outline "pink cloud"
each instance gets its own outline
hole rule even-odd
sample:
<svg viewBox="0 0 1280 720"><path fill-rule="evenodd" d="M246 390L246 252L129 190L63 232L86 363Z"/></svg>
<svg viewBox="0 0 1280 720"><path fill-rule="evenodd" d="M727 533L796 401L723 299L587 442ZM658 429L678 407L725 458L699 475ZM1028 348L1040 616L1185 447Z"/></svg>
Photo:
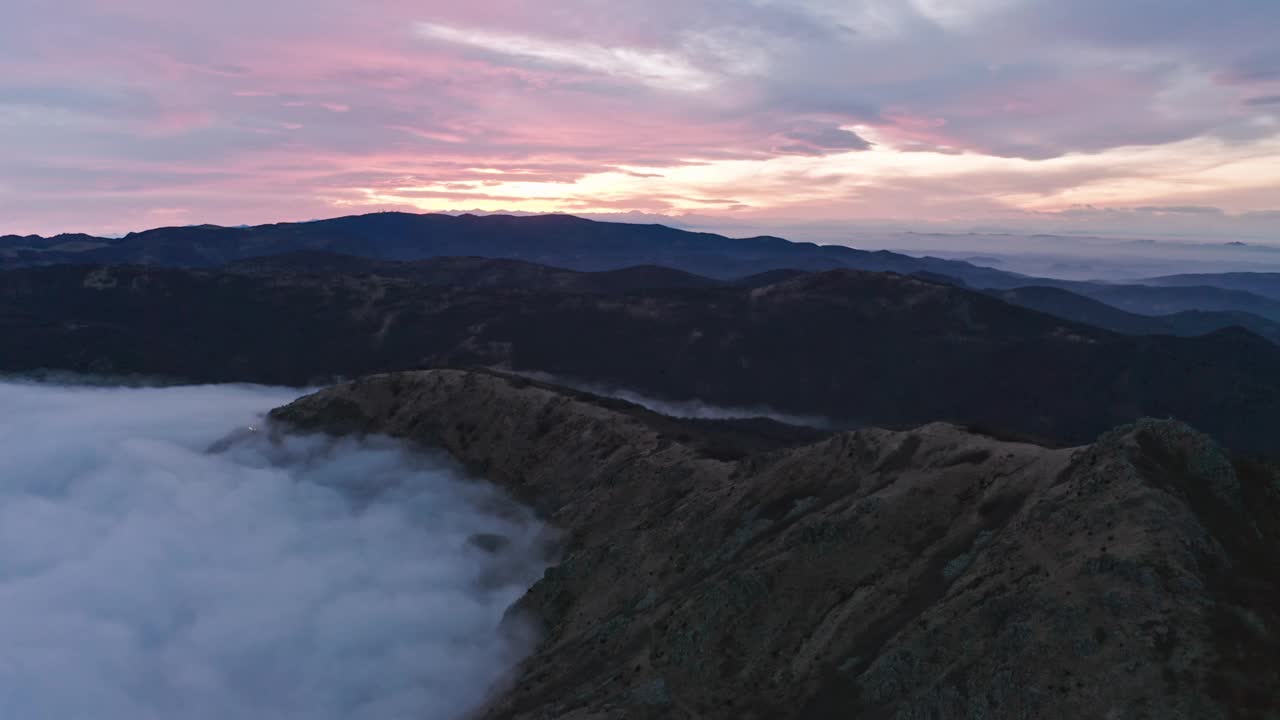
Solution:
<svg viewBox="0 0 1280 720"><path fill-rule="evenodd" d="M901 6L896 27L874 34L857 20L806 10L809 4L723 0L535 3L386 0L357 4L327 0L177 4L155 0L68 0L57 8L23 3L0 30L1 183L16 196L5 206L6 230L115 229L157 208L182 207L194 218L230 223L356 211L370 191L430 186L500 201L508 181L561 186L615 170L637 181L627 197L600 197L597 207L659 211L689 200L736 208L748 194L782 212L869 213L886 207L910 217L934 193L940 206L968 187L970 207L989 207L1011 181L995 172L957 182L884 175L873 188L829 175L772 170L779 156L800 161L857 152L869 145L852 127L874 128L878 140L897 150L965 152L1038 160L1141 143L1162 144L1205 135L1252 143L1277 133L1280 106L1243 101L1276 94L1272 37L1240 25L1233 44L1205 42L1199 33L1222 17L1165 29L1161 45L1120 36L1086 0L1056 27L1043 28L1028 8L1044 11L1038 0L1018 0L985 24L942 32ZM667 195L658 188L668 171L725 161L759 163L755 186L721 187L709 179L702 191ZM1042 185L1090 181L1046 172ZM844 188L844 196L810 197L823 188ZM23 80L5 105L7 79ZM450 29L424 38L422 23ZM94 181L75 182L76 170Z"/></svg>
<svg viewBox="0 0 1280 720"><path fill-rule="evenodd" d="M166 110L149 119L146 125L146 131L151 134L160 135L171 135L191 132L195 130L212 126L215 121L215 116L213 112L206 110L191 109L193 110Z"/></svg>

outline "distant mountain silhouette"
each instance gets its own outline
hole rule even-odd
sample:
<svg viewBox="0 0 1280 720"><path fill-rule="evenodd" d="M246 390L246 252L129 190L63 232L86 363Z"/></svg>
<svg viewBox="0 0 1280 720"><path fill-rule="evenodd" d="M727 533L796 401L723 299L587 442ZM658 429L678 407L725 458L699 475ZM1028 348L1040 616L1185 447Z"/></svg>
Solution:
<svg viewBox="0 0 1280 720"><path fill-rule="evenodd" d="M1231 273L1171 275L1143 280L1143 284L1168 287L1180 287L1209 286L1229 290L1242 291L1280 301L1280 273L1254 272L1231 272Z"/></svg>
<svg viewBox="0 0 1280 720"><path fill-rule="evenodd" d="M211 267L249 258L300 251L322 251L383 260L413 260L441 256L476 256L519 259L575 270L609 270L644 265L668 267L718 279L730 279L778 269L818 271L843 268L906 273L925 271L957 278L975 287L1006 286L1020 276L957 261L794 242L768 236L737 239L663 226L593 221L566 215L521 216L379 213L303 223L290 223L241 228L206 226L162 228L128 235L118 239L78 236L0 238L0 268L67 263L134 264L185 267Z"/></svg>
<svg viewBox="0 0 1280 720"><path fill-rule="evenodd" d="M658 225L600 222L564 215L518 216L380 213L325 220L244 227L195 226L162 228L111 239L84 235L0 237L0 269L59 264L132 264L198 268L255 260L261 268L273 267L266 257L290 255L279 263L300 270L309 262L313 271L375 271L365 261L406 261L463 256L513 259L575 271L629 270L630 278L620 278L623 287L668 287L681 283L671 270L723 281L759 276L748 283L769 282L788 273L849 269L914 275L974 288L1005 290L1033 286L1061 288L1135 314L1165 316L1188 311L1246 313L1280 323L1280 283L1277 275L1242 273L1157 278L1146 284L1121 285L1035 278L960 261L797 242L769 236L738 239ZM667 269L646 280L631 269L644 266ZM1187 324L1209 328L1218 326L1220 318L1210 316ZM1270 331L1242 316L1237 322L1269 336ZM383 275L391 271L385 266L377 266Z"/></svg>
<svg viewBox="0 0 1280 720"><path fill-rule="evenodd" d="M610 295L500 287L465 288L376 275L199 270L128 266L57 266L0 273L0 371L54 368L107 374L132 373L204 381L248 381L297 385L414 367L483 366L538 372L642 392L659 398L738 406L768 405L782 412L830 417L842 425L903 426L944 419L1015 431L1063 443L1084 443L1107 428L1142 416L1177 417L1204 429L1237 449L1280 454L1280 348L1246 331L1230 329L1195 338L1121 335L1018 307L979 292L908 276L843 270L801 275L765 285L638 290Z"/></svg>
<svg viewBox="0 0 1280 720"><path fill-rule="evenodd" d="M1280 301L1243 291L1207 286L1164 287L1141 285L1113 285L1094 283L1071 283L1058 286L1130 312L1149 315L1166 315L1185 311L1240 312L1252 314L1272 321L1280 322Z"/></svg>
<svg viewBox="0 0 1280 720"><path fill-rule="evenodd" d="M1192 310L1163 315L1146 315L1128 312L1094 299L1055 287L1031 286L1002 291L992 291L993 295L1013 304L1047 313L1053 316L1126 334L1141 335L1164 334L1184 336L1197 336L1231 327L1241 327L1280 345L1280 324L1250 313L1234 311L1204 311Z"/></svg>

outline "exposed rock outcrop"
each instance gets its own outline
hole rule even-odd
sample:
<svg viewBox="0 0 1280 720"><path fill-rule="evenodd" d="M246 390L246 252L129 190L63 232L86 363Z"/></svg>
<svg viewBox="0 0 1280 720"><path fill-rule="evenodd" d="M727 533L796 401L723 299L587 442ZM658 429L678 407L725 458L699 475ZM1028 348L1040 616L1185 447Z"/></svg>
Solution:
<svg viewBox="0 0 1280 720"><path fill-rule="evenodd" d="M1053 450L981 436L952 425L933 424L908 432L866 430L818 438L772 425L673 420L620 403L497 374L442 370L372 377L315 393L273 413L274 420L296 428L342 433L383 433L446 449L468 466L530 502L567 533L564 560L533 587L517 607L540 622L546 637L515 683L486 710L485 718L899 718L1280 718L1280 485L1266 469L1235 463L1201 434L1175 422L1145 421L1110 432L1088 448Z"/></svg>

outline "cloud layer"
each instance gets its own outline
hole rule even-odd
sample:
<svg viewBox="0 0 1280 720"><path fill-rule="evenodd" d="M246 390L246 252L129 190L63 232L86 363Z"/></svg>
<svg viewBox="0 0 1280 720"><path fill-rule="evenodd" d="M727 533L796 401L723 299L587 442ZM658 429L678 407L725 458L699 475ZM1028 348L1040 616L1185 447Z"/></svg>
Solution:
<svg viewBox="0 0 1280 720"><path fill-rule="evenodd" d="M7 383L0 389L0 625L0 713L6 717L72 720L280 720L461 718L511 668L522 650L517 635L498 631L505 610L543 570L543 531L521 510L485 484L462 479L445 460L410 455L390 441L360 444L299 437L276 444L251 433L208 454L205 447L291 396L288 391L243 387L136 389L67 388ZM476 534L509 539L507 543L475 543Z"/></svg>
<svg viewBox="0 0 1280 720"><path fill-rule="evenodd" d="M714 212L765 217L943 219L1054 213L1089 204L1111 207L1212 205L1234 214L1276 209L1280 169L1280 56L1273 41L1280 5L1262 0L1133 0L1129 2L1030 0L657 0L643 4L594 0L546 3L281 0L268 4L235 0L186 8L154 0L71 0L56 5L15 0L0 31L0 206L9 232L72 230L119 231L166 223L275 221L383 208L681 212Z"/></svg>

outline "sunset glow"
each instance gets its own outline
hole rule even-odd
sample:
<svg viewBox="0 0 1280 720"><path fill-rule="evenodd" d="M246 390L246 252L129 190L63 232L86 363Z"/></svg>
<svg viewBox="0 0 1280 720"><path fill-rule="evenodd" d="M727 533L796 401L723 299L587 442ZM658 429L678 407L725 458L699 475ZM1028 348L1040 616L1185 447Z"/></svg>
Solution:
<svg viewBox="0 0 1280 720"><path fill-rule="evenodd" d="M154 0L76 0L53 4L18 0L0 31L0 203L5 233L122 232L160 224L271 222L387 209L726 215L778 219L976 221L1079 210L1198 207L1219 213L1227 236L1234 221L1280 210L1280 4L1238 0L1219 3L1008 0L857 2L737 0L637 3L406 2L233 1L184 8Z"/></svg>

